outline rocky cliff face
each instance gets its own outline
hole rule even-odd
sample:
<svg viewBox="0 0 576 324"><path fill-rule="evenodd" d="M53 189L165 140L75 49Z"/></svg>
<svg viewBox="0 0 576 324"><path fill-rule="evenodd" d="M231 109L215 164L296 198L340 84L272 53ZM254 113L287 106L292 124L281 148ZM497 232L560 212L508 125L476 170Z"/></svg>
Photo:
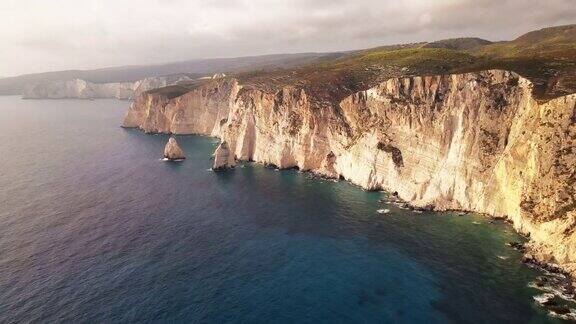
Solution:
<svg viewBox="0 0 576 324"><path fill-rule="evenodd" d="M136 98L131 105L123 123L123 127L137 127L148 133L198 134L220 136L222 126L226 124L230 107L233 103L240 88L236 80L230 79L222 79L222 80L210 82L183 95L171 99L163 94L144 93Z"/></svg>
<svg viewBox="0 0 576 324"><path fill-rule="evenodd" d="M153 89L162 87L184 81L190 80L190 78L182 76L177 78L169 77L155 77L147 78L133 82L97 83L90 82L80 79L76 79L65 81L52 81L39 83L26 87L22 97L25 99L67 99L71 98L84 99L110 98L123 99L132 99L144 92Z"/></svg>
<svg viewBox="0 0 576 324"><path fill-rule="evenodd" d="M227 78L212 81L179 97L171 98L160 95L143 94L131 105L124 122L125 127L139 127L145 131L184 134L202 134L220 137L233 156L225 161L251 160L284 168L296 167L331 177L342 177L367 189L383 189L394 192L413 205L441 210L458 209L508 217L519 231L531 236L530 252L539 260L558 263L569 272L576 273L576 95L569 95L543 103L537 102L532 96L532 83L511 72L492 70L476 73L391 79L346 97L338 105L319 101L302 89L288 86L276 91L266 91L238 84L236 80Z"/></svg>

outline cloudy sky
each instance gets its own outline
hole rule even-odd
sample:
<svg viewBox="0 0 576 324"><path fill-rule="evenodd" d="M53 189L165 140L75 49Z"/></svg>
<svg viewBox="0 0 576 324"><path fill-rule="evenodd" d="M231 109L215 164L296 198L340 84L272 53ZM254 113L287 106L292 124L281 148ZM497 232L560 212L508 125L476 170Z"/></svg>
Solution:
<svg viewBox="0 0 576 324"><path fill-rule="evenodd" d="M197 58L228 57L263 54L355 49L389 44L467 36L475 36L493 40L512 39L527 31L548 26L576 23L576 0L138 0L0 0L0 76L67 69L87 69L120 65L159 63Z"/></svg>

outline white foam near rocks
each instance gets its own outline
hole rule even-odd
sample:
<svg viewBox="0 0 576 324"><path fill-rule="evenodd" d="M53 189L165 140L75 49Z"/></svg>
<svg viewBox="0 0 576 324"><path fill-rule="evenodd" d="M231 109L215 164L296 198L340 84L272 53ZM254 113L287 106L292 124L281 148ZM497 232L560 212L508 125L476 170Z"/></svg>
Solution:
<svg viewBox="0 0 576 324"><path fill-rule="evenodd" d="M560 318L564 320L575 321L576 319L576 309L570 309L570 312L565 314L559 314L554 311L549 311L550 315Z"/></svg>
<svg viewBox="0 0 576 324"><path fill-rule="evenodd" d="M553 285L539 285L535 282L528 283L528 287L534 288L556 296L564 300L571 302L575 302L574 295L572 294L567 294L560 288Z"/></svg>
<svg viewBox="0 0 576 324"><path fill-rule="evenodd" d="M542 305L547 303L551 301L555 296L554 294L550 293L545 293L543 294L534 296L533 299L537 302Z"/></svg>

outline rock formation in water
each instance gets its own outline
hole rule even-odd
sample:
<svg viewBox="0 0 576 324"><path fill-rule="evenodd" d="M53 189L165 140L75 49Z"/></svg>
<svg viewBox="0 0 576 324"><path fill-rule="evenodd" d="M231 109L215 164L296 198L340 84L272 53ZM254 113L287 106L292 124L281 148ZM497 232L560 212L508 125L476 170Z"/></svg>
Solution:
<svg viewBox="0 0 576 324"><path fill-rule="evenodd" d="M335 104L326 104L313 99L303 88L284 86L280 90L269 91L243 85L233 78L214 79L179 97L169 98L159 94L144 93L131 105L124 121L125 127L136 127L151 133L201 134L219 137L222 141L215 154L214 168L233 165L234 159L255 161L283 168L296 167L331 177L342 177L366 189L383 189L394 193L414 206L445 210L464 210L508 217L518 231L530 235L531 242L527 251L540 261L556 262L572 274L576 273L576 94L562 96L546 102L539 102L533 98L531 82L514 73L500 70L490 70L462 74L392 78L351 94Z"/></svg>
<svg viewBox="0 0 576 324"><path fill-rule="evenodd" d="M76 79L65 81L60 80L37 83L27 87L22 95L23 99L72 99L70 98L83 99L114 98L119 99L132 99L136 97L141 93L153 89L163 87L185 81L192 80L186 76L179 76L177 77L152 77L132 82L98 83L93 83L80 79Z"/></svg>
<svg viewBox="0 0 576 324"><path fill-rule="evenodd" d="M219 145L215 151L214 156L213 170L221 170L234 167L236 163L234 155L231 151L226 141L222 141Z"/></svg>
<svg viewBox="0 0 576 324"><path fill-rule="evenodd" d="M170 137L165 147L163 155L165 159L172 160L180 160L185 159L185 156L182 150L179 146L175 138L174 137Z"/></svg>

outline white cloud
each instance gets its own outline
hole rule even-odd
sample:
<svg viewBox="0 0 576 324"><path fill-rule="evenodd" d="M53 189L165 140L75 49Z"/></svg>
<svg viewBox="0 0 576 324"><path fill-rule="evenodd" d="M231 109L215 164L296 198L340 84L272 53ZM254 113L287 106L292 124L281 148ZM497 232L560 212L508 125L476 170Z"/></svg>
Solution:
<svg viewBox="0 0 576 324"><path fill-rule="evenodd" d="M117 65L156 63L205 57L226 57L287 52L344 50L390 44L464 36L477 36L495 40L509 39L529 30L554 25L576 22L576 7L572 0L428 0L284 0L142 0L138 1L118 0L2 0L0 4L0 75L11 75L25 73L76 68L93 68Z"/></svg>

